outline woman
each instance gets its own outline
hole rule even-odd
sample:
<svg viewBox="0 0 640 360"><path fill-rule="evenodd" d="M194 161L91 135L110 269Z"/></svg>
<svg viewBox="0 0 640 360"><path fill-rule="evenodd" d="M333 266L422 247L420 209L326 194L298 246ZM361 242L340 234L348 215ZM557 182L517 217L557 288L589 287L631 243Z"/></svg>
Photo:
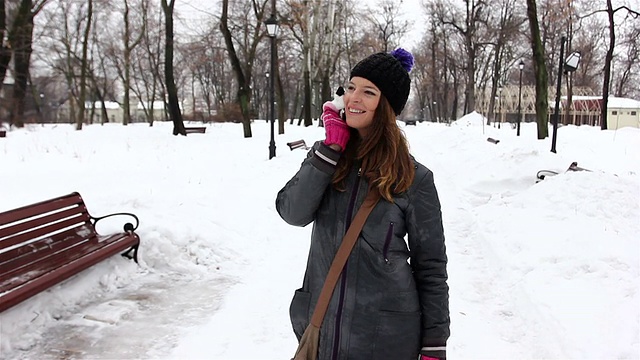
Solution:
<svg viewBox="0 0 640 360"><path fill-rule="evenodd" d="M413 64L413 56L402 48L390 53L376 53L362 60L352 70L344 98L346 121L341 118L335 106L329 102L324 104L322 117L327 139L314 145L297 173L278 194L276 204L280 216L291 225L302 226L314 222L309 255L302 288L296 291L290 307L290 315L294 331L299 341L309 321L330 265L353 217L363 201L370 186L379 193L381 199L370 214L336 286L321 328L318 358L322 360L384 360L444 359L446 342L449 336L448 290L446 265L447 261L439 200L431 171L411 157L405 137L396 124L396 117L404 109L410 90L409 72ZM408 234L408 244L403 238Z"/></svg>

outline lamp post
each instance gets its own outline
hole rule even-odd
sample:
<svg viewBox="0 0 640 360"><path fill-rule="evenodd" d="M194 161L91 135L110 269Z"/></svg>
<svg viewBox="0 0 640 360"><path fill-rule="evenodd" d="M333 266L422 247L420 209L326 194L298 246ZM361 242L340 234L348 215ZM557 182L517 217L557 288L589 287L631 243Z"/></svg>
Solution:
<svg viewBox="0 0 640 360"><path fill-rule="evenodd" d="M42 123L47 122L46 120L45 97L44 93L39 93L40 101L37 105L38 105L38 109L40 113Z"/></svg>
<svg viewBox="0 0 640 360"><path fill-rule="evenodd" d="M439 123L439 114L437 112L437 102L435 101L433 101L433 109L432 109L437 123Z"/></svg>
<svg viewBox="0 0 640 360"><path fill-rule="evenodd" d="M566 36L562 36L561 41L559 63L557 78L556 96L553 120L553 126L552 141L551 152L556 153L557 130L558 126L559 108L561 93L561 81L563 70L566 73L575 71L579 65L581 57L580 53L576 52L572 53L564 62L564 48L566 40Z"/></svg>
<svg viewBox="0 0 640 360"><path fill-rule="evenodd" d="M265 118L266 123L269 123L270 119L270 115L269 111L270 107L269 103L272 101L270 93L268 97L267 95L267 102ZM265 89L268 87L270 90L270 73L268 70L265 75L266 80Z"/></svg>
<svg viewBox="0 0 640 360"><path fill-rule="evenodd" d="M499 85L498 90L498 101L499 105L498 108L499 110L500 118L498 122L498 129L500 129L503 116L502 115L502 109L501 102L502 104L501 98L502 98L501 94L503 89L501 85Z"/></svg>
<svg viewBox="0 0 640 360"><path fill-rule="evenodd" d="M518 108L517 129L517 136L520 136L520 132L521 114L521 99L522 79L522 73L524 66L524 62L525 61L521 60L518 66L519 66L519 72L520 70L519 79L519 85L518 104Z"/></svg>
<svg viewBox="0 0 640 360"><path fill-rule="evenodd" d="M276 156L276 149L274 137L275 109L275 74L276 52L275 54L276 39L279 28L278 22L273 12L270 17L265 22L268 35L271 39L271 48L270 81L270 132L269 155L269 160Z"/></svg>

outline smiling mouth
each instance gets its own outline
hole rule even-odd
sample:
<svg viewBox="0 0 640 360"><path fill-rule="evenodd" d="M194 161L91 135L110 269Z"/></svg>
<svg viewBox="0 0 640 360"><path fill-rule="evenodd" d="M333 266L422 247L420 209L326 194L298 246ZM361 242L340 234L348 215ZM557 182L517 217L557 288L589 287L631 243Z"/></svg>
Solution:
<svg viewBox="0 0 640 360"><path fill-rule="evenodd" d="M366 111L360 110L349 108L349 112L353 114L362 114Z"/></svg>

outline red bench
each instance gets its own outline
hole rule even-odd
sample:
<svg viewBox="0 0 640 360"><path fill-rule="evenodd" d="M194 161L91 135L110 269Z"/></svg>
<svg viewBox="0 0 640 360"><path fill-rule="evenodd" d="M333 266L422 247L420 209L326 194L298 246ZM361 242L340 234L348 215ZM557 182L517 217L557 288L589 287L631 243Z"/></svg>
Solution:
<svg viewBox="0 0 640 360"><path fill-rule="evenodd" d="M137 254L140 238L134 231L138 228L139 220L135 215L128 213L116 213L97 218L89 215L83 200L77 192L67 195L0 213L0 312L5 310L105 259L118 253L137 262ZM124 224L124 232L107 235L99 235L94 227L99 220L116 215L132 216L135 220L135 226L130 223Z"/></svg>
<svg viewBox="0 0 640 360"><path fill-rule="evenodd" d="M185 127L185 131L187 134L194 133L205 133L206 131L206 127Z"/></svg>
<svg viewBox="0 0 640 360"><path fill-rule="evenodd" d="M289 146L291 151L292 151L299 148L306 150L310 148L306 145L306 142L302 139L300 140L295 141L291 142L288 142L287 145Z"/></svg>

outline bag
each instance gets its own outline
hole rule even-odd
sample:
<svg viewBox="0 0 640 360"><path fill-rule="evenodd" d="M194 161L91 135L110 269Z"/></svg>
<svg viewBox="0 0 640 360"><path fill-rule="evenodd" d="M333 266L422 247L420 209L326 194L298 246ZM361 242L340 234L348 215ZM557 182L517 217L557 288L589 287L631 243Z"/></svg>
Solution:
<svg viewBox="0 0 640 360"><path fill-rule="evenodd" d="M314 324L309 324L305 330L303 335L299 343L298 349L296 350L296 354L292 360L316 360L318 356L318 351L320 328L313 325Z"/></svg>
<svg viewBox="0 0 640 360"><path fill-rule="evenodd" d="M322 288L316 306L312 315L310 323L305 330L302 336L295 354L292 360L316 360L318 355L320 328L327 310L333 292L343 269L362 229L367 218L379 200L378 192L370 188L365 199L365 200L356 214L352 223L347 231L332 263Z"/></svg>

